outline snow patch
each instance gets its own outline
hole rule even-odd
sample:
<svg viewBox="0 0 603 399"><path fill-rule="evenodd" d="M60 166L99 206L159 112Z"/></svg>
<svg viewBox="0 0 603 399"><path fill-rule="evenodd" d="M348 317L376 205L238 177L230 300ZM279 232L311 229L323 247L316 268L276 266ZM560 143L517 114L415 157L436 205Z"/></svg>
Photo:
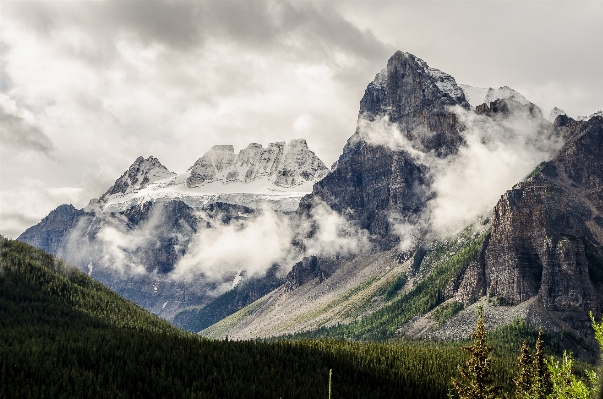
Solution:
<svg viewBox="0 0 603 399"><path fill-rule="evenodd" d="M577 119L579 121L587 121L594 117L599 116L603 116L603 110L600 110L588 116L578 116Z"/></svg>
<svg viewBox="0 0 603 399"><path fill-rule="evenodd" d="M464 93L465 97L472 107L475 107L484 103L488 104L498 99L510 98L523 105L529 104L529 101L521 94L515 90L506 86L501 87L497 89L491 88L485 88L475 87L463 84L459 84L460 87Z"/></svg>
<svg viewBox="0 0 603 399"><path fill-rule="evenodd" d="M456 83L455 79L451 76L437 69L428 67L426 70L427 74L434 78L436 85L441 91L458 100L464 95L463 91Z"/></svg>
<svg viewBox="0 0 603 399"><path fill-rule="evenodd" d="M194 165L185 172L178 175L169 171L153 157L146 159L139 157L126 173L120 177L113 187L98 201L104 212L120 212L149 201L168 201L177 199L196 209L217 202L221 202L245 206L255 209L261 208L265 204L276 211L290 212L296 210L302 197L312 191L313 184L328 174L329 170L324 164L308 147L305 139L292 140L288 145L283 142L269 144L267 149L254 142L236 154L232 145L216 145L196 161Z"/></svg>

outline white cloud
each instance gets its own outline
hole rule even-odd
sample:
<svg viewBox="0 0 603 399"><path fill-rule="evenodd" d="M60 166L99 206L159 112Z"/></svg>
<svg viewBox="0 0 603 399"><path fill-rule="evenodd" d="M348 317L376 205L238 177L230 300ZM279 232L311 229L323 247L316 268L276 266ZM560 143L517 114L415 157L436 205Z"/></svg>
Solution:
<svg viewBox="0 0 603 399"><path fill-rule="evenodd" d="M0 224L2 228L1 234L5 235L11 238L15 238L24 231L23 226L30 226L36 224L54 208L48 206L51 204L77 203L86 197L86 192L80 187L48 187L46 183L38 180L30 179L24 179L21 186L12 190L0 190Z"/></svg>
<svg viewBox="0 0 603 399"><path fill-rule="evenodd" d="M369 250L371 246L368 238L368 232L359 228L334 211L325 203L316 199L311 210L309 220L303 220L301 226L298 227L297 233L303 237L302 241L305 248L304 256L308 256L313 255L330 257L338 255L344 256L361 253Z"/></svg>
<svg viewBox="0 0 603 399"><path fill-rule="evenodd" d="M550 159L563 143L561 139L551 134L546 125L541 127L542 118L534 118L524 111L516 110L507 118L492 118L456 107L455 112L460 122L466 128L462 133L466 144L460 147L458 154L443 160L434 160L432 167L433 182L432 187L436 195L429 205L431 209L431 222L434 230L441 234L459 229L476 220L478 216L489 213L503 193L522 180L540 163Z"/></svg>
<svg viewBox="0 0 603 399"><path fill-rule="evenodd" d="M412 132L409 136L402 134L396 125L389 122L388 117L380 117L373 121L360 118L358 133L351 139L365 141L371 145L384 146L393 151L404 151L417 163L427 167L429 188L433 195L420 216L402 217L393 211L389 217L394 231L400 238L400 249L404 251L412 250L421 239L457 232L480 217L489 214L503 193L522 180L540 163L551 159L563 144L562 138L555 135L551 124L542 118L538 109L532 110L519 104L508 103L510 111L508 115L497 114L492 117L477 114L457 106L448 111L454 112L463 128L460 133L464 141L457 153L440 159L420 146L421 131Z"/></svg>
<svg viewBox="0 0 603 399"><path fill-rule="evenodd" d="M306 256L316 255L320 256L351 255L370 249L367 232L359 229L332 210L325 204L321 202L315 204L308 218L292 217L276 213L268 208L262 209L259 215L246 222L223 225L215 225L211 228L198 230L188 246L186 253L179 261L168 277L178 280L191 280L195 278L202 278L212 281L228 280L222 288L227 289L232 286L228 279L243 273L248 277L255 276L262 276L275 264L279 265L281 274L286 274L294 264ZM301 243L301 247L291 244L295 241Z"/></svg>
<svg viewBox="0 0 603 399"><path fill-rule="evenodd" d="M221 280L227 276L237 274L240 270L244 270L248 276L263 275L274 263L284 259L290 246L292 235L287 219L281 217L268 208L264 208L259 216L243 225L236 223L225 225L219 224L207 229L201 229L193 238L185 255L180 259L170 277L177 279L189 280L196 276L202 276L211 280Z"/></svg>

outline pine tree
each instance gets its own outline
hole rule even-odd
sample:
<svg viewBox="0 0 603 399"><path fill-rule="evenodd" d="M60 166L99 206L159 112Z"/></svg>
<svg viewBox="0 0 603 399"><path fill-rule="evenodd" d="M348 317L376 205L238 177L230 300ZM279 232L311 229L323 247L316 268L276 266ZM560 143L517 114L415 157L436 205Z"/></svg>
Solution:
<svg viewBox="0 0 603 399"><path fill-rule="evenodd" d="M516 386L515 397L518 399L526 399L530 398L530 392L532 384L532 358L529 347L525 341L524 341L521 348L521 352L517 362L519 370L515 379L514 380Z"/></svg>
<svg viewBox="0 0 603 399"><path fill-rule="evenodd" d="M472 346L463 346L463 350L470 352L471 357L466 363L466 368L459 367L459 372L462 378L461 380L453 379L452 382L457 392L461 399L489 399L496 398L500 388L495 385L491 376L491 363L490 354L492 347L486 345L487 332L484 325L483 309L480 305L478 309L478 317L476 329L472 336L474 342Z"/></svg>
<svg viewBox="0 0 603 399"><path fill-rule="evenodd" d="M552 384L547 362L544 351L544 342L541 328L539 332L535 347L535 352L533 358L531 375L532 373L532 384L530 392L530 398L537 399L546 399L548 395L552 392Z"/></svg>

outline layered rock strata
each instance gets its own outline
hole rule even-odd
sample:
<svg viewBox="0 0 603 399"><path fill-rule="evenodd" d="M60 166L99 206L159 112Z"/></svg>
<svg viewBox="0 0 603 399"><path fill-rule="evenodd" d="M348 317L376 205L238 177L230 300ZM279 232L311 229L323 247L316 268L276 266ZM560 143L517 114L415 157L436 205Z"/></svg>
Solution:
<svg viewBox="0 0 603 399"><path fill-rule="evenodd" d="M603 212L603 117L596 117L586 122L576 122L563 114L556 118L556 127L566 129L563 134L570 138L554 160L541 164L528 179L518 184L503 195L494 209L492 219L492 231L479 256L465 272L457 294L459 300L466 303L477 297L485 295L502 298L504 304L516 305L535 297L544 308L572 327L587 334L590 327L587 315L588 310L600 314L603 303Z"/></svg>

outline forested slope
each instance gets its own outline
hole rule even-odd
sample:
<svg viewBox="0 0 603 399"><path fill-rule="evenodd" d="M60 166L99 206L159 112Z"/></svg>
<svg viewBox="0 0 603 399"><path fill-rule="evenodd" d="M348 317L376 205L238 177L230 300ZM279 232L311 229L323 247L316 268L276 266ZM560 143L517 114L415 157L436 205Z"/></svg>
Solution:
<svg viewBox="0 0 603 399"><path fill-rule="evenodd" d="M314 398L327 397L329 368L333 370L333 398L382 398L403 397L444 398L451 387L449 379L457 374L457 365L466 361L466 355L458 349L461 343L407 342L369 343L322 340L281 340L277 342L208 340L182 332L119 296L57 259L23 243L0 238L0 398ZM511 390L517 351L515 343L525 339L532 341L532 334L519 327L502 335L513 338L510 343L498 340L493 367L494 378L507 390Z"/></svg>

